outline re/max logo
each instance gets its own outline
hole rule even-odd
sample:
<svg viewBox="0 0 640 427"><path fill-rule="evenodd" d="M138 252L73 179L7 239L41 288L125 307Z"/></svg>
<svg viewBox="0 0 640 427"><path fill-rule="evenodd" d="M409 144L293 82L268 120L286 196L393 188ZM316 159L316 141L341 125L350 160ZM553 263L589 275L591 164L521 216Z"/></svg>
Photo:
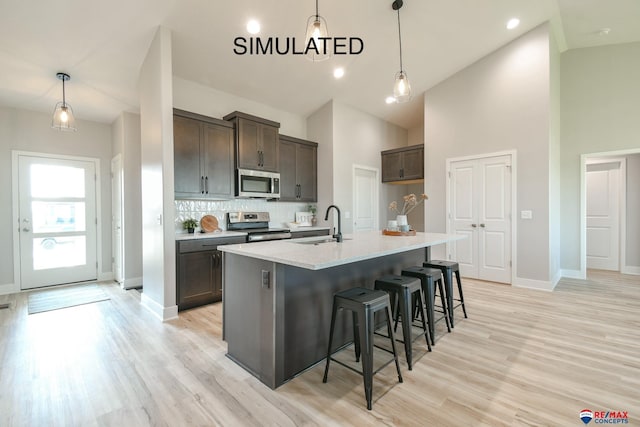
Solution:
<svg viewBox="0 0 640 427"><path fill-rule="evenodd" d="M290 54L295 55L307 55L310 53L318 55L325 55L331 53L335 55L358 55L362 53L364 49L364 41L358 37L328 37L310 38L306 44L297 42L295 37L284 37L286 38L274 37L263 38L257 37L236 37L234 40L234 47L233 52L237 55L286 55Z"/></svg>
<svg viewBox="0 0 640 427"><path fill-rule="evenodd" d="M594 418L628 418L628 412L626 411L594 411Z"/></svg>

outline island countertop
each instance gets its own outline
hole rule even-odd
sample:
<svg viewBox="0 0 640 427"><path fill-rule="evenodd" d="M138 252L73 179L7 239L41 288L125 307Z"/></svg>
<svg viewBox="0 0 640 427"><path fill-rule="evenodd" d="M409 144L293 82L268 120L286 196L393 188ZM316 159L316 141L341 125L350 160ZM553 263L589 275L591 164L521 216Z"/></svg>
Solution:
<svg viewBox="0 0 640 427"><path fill-rule="evenodd" d="M251 243L226 245L217 248L224 252L307 269L312 270L319 270L388 255L396 254L416 249L432 246L465 238L465 236L440 233L431 233L417 232L415 236L391 236L383 235L381 231L370 231L345 236L343 242L339 243L334 241L326 242L328 236Z"/></svg>

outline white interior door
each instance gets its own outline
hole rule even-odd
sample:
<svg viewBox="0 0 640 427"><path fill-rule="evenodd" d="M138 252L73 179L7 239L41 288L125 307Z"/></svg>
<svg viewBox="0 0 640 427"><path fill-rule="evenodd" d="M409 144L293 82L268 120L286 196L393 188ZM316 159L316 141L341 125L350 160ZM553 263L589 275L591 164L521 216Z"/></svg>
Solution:
<svg viewBox="0 0 640 427"><path fill-rule="evenodd" d="M378 170L376 169L359 166L354 166L353 175L353 187L354 209L353 227L354 232L358 232L378 229Z"/></svg>
<svg viewBox="0 0 640 427"><path fill-rule="evenodd" d="M122 216L123 179L122 156L118 155L112 159L111 166L112 202L112 266L115 280L121 284L124 282L123 267L123 250L122 227Z"/></svg>
<svg viewBox="0 0 640 427"><path fill-rule="evenodd" d="M449 232L467 236L451 245L451 259L455 259L460 265L461 274L467 277L506 283L511 283L511 155L507 155L451 162L450 166L449 189L450 223Z"/></svg>
<svg viewBox="0 0 640 427"><path fill-rule="evenodd" d="M26 289L58 284L92 280L97 279L97 256L96 179L95 164L90 161L83 161L19 155L18 162L19 235L21 288Z"/></svg>
<svg viewBox="0 0 640 427"><path fill-rule="evenodd" d="M619 271L620 205L620 195L619 186L620 162L612 162L587 165L586 177L587 205L586 213L587 217L587 268Z"/></svg>

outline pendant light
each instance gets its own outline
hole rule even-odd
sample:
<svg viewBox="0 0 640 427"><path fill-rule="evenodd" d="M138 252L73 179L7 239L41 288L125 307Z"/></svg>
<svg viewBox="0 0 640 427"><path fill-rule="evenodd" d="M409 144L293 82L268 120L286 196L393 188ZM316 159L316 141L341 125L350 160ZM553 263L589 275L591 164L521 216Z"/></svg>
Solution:
<svg viewBox="0 0 640 427"><path fill-rule="evenodd" d="M410 100L411 96L411 89L409 80L407 75L403 68L402 59L402 46L401 37L400 14L400 9L403 5L403 0L395 0L392 4L392 8L397 11L398 24L399 44L400 71L396 73L394 87L394 96L397 103L401 103Z"/></svg>
<svg viewBox="0 0 640 427"><path fill-rule="evenodd" d="M307 58L313 61L322 61L328 59L331 55L329 49L330 45L328 38L328 33L326 21L323 17L319 15L318 8L318 0L316 0L316 13L308 18L307 23L307 27L305 39L305 49L309 48L310 40L313 39L311 43L312 48L307 50ZM317 50L313 49L314 43Z"/></svg>
<svg viewBox="0 0 640 427"><path fill-rule="evenodd" d="M56 75L58 79L62 80L63 101L57 103L54 110L51 127L54 129L64 131L76 131L75 122L72 107L66 102L65 89L65 81L71 80L68 74L59 72Z"/></svg>

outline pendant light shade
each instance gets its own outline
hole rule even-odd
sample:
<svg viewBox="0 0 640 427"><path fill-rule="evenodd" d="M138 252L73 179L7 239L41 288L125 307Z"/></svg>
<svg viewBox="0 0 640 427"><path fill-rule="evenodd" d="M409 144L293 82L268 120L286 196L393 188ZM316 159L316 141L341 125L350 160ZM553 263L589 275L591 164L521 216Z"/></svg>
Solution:
<svg viewBox="0 0 640 427"><path fill-rule="evenodd" d="M392 8L397 11L398 25L399 47L400 71L396 73L394 87L394 96L397 103L405 102L411 100L411 88L407 73L403 70L402 55L401 26L400 25L400 9L403 5L403 0L395 0L392 4Z"/></svg>
<svg viewBox="0 0 640 427"><path fill-rule="evenodd" d="M62 80L63 96L63 100L57 103L54 110L51 127L54 129L64 131L76 131L75 120L72 107L66 102L65 85L65 81L70 80L70 76L65 73L57 73L57 78Z"/></svg>
<svg viewBox="0 0 640 427"><path fill-rule="evenodd" d="M330 48L330 44L328 38L328 32L326 20L318 14L318 0L316 0L316 13L308 18L307 23L305 41L305 48L307 48L307 58L313 61L323 61L331 57ZM313 42L309 41L313 38Z"/></svg>

